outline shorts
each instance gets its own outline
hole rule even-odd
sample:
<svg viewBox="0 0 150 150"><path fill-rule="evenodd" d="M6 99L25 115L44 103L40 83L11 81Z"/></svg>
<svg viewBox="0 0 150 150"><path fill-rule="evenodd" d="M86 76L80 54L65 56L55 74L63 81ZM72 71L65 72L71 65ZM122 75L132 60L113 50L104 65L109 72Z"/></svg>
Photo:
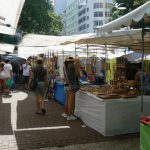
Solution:
<svg viewBox="0 0 150 150"><path fill-rule="evenodd" d="M23 76L23 84L30 82L29 81L29 76Z"/></svg>
<svg viewBox="0 0 150 150"><path fill-rule="evenodd" d="M41 82L38 82L35 92L36 96L39 96L44 97L46 89L45 82L43 81L39 81Z"/></svg>

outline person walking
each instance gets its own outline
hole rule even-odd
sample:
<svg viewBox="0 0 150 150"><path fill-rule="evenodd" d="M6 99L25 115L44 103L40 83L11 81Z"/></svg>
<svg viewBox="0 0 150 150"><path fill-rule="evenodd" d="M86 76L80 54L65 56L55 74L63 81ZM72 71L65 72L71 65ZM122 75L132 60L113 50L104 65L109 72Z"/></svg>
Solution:
<svg viewBox="0 0 150 150"><path fill-rule="evenodd" d="M28 89L29 76L30 72L30 65L29 65L27 60L26 60L22 67L23 71L23 87L24 89Z"/></svg>
<svg viewBox="0 0 150 150"><path fill-rule="evenodd" d="M37 66L32 69L30 73L29 81L28 86L30 90L31 81L34 80L35 83L37 83L35 88L34 92L36 96L36 107L37 109L36 114L45 114L46 112L44 104L44 98L46 87L48 83L47 78L47 71L43 66L43 61L40 59L38 59L37 62Z"/></svg>
<svg viewBox="0 0 150 150"><path fill-rule="evenodd" d="M4 92L7 96L10 92L10 87L7 86L7 83L11 80L12 80L13 75L12 70L12 64L11 66L10 61L11 60L7 59L3 61L5 62L4 67L5 79L4 83L5 81L4 86Z"/></svg>
<svg viewBox="0 0 150 150"><path fill-rule="evenodd" d="M2 95L4 92L4 81L5 77L4 68L4 63L1 63L0 61L0 91Z"/></svg>

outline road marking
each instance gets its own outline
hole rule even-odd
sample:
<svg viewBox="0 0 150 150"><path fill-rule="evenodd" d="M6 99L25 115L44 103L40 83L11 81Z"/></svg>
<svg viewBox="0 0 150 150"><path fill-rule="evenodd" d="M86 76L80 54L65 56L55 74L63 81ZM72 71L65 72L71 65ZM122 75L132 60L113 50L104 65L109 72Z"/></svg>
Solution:
<svg viewBox="0 0 150 150"><path fill-rule="evenodd" d="M5 97L2 97L2 103L10 103L11 105L11 123L13 131L17 129L17 105L18 101L22 101L26 99L28 96L28 94L24 92L19 91L17 92L12 92L11 95L13 97L7 97L9 98Z"/></svg>
<svg viewBox="0 0 150 150"><path fill-rule="evenodd" d="M2 103L6 104L9 103L11 104L11 124L13 132L13 135L0 135L0 143L1 141L0 146L1 146L0 148L10 150L18 150L16 139L15 134L14 136L14 132L17 128L17 103L18 101L22 101L26 99L28 96L29 95L23 92L17 91L19 92L13 92L11 93L11 97L7 98L8 97L2 97Z"/></svg>
<svg viewBox="0 0 150 150"><path fill-rule="evenodd" d="M31 128L19 129L14 130L16 131L28 131L41 130L50 130L63 129L70 128L70 126L56 126L54 127L45 127L35 128Z"/></svg>

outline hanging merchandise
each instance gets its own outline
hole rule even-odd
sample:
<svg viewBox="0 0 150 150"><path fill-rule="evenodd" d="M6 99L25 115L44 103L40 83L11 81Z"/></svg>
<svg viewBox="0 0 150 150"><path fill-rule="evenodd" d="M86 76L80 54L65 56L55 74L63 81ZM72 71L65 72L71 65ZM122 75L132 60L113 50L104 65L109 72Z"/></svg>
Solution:
<svg viewBox="0 0 150 150"><path fill-rule="evenodd" d="M113 82L114 78L114 76L116 68L116 58L112 59L107 60L106 65L106 82L109 84Z"/></svg>

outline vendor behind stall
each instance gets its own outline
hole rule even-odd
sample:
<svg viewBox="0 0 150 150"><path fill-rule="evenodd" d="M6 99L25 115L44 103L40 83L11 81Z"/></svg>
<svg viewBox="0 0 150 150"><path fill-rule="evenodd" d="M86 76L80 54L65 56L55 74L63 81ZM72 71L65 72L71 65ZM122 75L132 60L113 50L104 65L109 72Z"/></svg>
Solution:
<svg viewBox="0 0 150 150"><path fill-rule="evenodd" d="M95 83L95 76L93 71L92 71L89 76L88 79L90 83Z"/></svg>
<svg viewBox="0 0 150 150"><path fill-rule="evenodd" d="M81 70L80 73L80 81L82 82L83 81L87 81L87 74L85 70Z"/></svg>

